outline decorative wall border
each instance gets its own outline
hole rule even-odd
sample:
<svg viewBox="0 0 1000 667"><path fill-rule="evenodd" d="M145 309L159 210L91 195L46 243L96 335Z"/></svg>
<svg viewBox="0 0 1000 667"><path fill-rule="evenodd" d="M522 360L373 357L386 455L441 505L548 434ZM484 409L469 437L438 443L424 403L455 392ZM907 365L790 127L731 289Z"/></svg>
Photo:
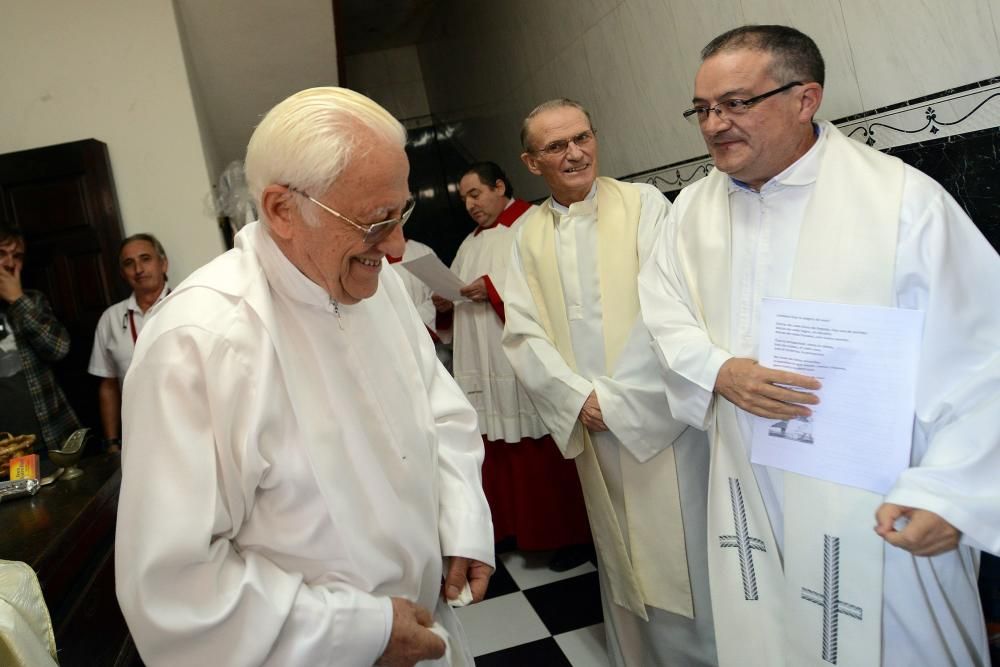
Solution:
<svg viewBox="0 0 1000 667"><path fill-rule="evenodd" d="M838 119L833 123L849 137L882 150L994 128L1000 127L1000 76L963 86ZM622 181L648 183L667 193L676 191L707 175L714 167L709 154L621 177Z"/></svg>

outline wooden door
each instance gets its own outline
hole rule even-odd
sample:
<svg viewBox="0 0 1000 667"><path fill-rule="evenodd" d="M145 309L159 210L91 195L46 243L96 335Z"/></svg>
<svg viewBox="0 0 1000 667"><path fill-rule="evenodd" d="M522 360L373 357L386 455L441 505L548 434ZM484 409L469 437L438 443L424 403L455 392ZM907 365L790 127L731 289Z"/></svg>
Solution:
<svg viewBox="0 0 1000 667"><path fill-rule="evenodd" d="M97 381L86 373L97 321L105 308L128 295L118 279L117 254L123 231L106 144L93 139L79 141L0 155L0 222L16 225L25 234L27 249L22 279L25 287L41 290L49 299L57 316L69 331L72 341L71 350L67 358L55 366L56 375L71 404L85 426L94 427L100 434L100 422L97 407Z"/></svg>

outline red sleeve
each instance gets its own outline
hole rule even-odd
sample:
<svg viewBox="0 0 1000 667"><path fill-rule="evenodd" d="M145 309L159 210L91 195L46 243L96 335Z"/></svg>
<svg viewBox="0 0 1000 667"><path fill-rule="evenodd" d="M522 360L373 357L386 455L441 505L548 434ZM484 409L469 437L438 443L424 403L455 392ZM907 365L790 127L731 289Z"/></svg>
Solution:
<svg viewBox="0 0 1000 667"><path fill-rule="evenodd" d="M505 314L503 301L488 275L484 275L483 278L488 294L489 301L501 322L505 324Z"/></svg>
<svg viewBox="0 0 1000 667"><path fill-rule="evenodd" d="M435 329L438 331L444 331L452 329L453 324L454 308L445 312L437 312L435 318Z"/></svg>

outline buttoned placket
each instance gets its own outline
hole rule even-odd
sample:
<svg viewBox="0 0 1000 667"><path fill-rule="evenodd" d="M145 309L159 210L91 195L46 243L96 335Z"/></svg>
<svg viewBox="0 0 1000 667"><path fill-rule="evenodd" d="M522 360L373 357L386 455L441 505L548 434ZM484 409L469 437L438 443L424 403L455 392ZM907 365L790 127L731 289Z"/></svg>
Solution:
<svg viewBox="0 0 1000 667"><path fill-rule="evenodd" d="M343 331L345 330L344 321L340 309L339 303L331 297L327 305L326 310L333 313L336 318L339 330Z"/></svg>
<svg viewBox="0 0 1000 667"><path fill-rule="evenodd" d="M560 273L563 283L564 296L568 319L574 321L583 319L584 313L578 261L577 242L578 228L577 221L571 213L561 213L556 211L557 221L556 230L558 249L557 254L561 267Z"/></svg>
<svg viewBox="0 0 1000 667"><path fill-rule="evenodd" d="M739 286L736 308L736 316L734 337L739 349L755 357L757 352L757 328L756 315L767 281L767 272L771 262L771 231L768 216L768 195L765 191L757 192L744 190L737 192L734 196L752 198L754 205L747 207L752 214L752 218L744 220L746 227L745 231L748 243L741 244L737 251L743 255L743 260L739 263L744 269L744 274L733 278Z"/></svg>

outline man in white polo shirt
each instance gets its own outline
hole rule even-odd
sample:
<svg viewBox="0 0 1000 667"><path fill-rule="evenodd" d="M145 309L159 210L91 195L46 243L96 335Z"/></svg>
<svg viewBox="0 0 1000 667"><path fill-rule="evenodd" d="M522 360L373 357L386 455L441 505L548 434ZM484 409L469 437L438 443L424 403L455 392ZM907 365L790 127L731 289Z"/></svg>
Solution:
<svg viewBox="0 0 1000 667"><path fill-rule="evenodd" d="M128 298L109 307L102 315L97 327L88 372L102 379L99 386L99 406L105 443L110 451L119 451L121 444L121 386L130 363L136 340L150 309L170 292L167 283L168 258L161 243L152 234L140 233L128 237L120 244L119 263L122 275L133 291Z"/></svg>

